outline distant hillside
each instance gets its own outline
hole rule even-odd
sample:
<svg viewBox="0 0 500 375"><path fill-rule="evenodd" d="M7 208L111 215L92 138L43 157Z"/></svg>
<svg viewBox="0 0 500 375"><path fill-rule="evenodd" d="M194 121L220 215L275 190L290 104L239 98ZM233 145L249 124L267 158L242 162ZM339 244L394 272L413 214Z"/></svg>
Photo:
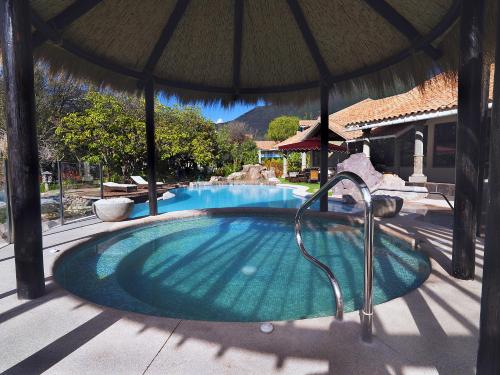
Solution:
<svg viewBox="0 0 500 375"><path fill-rule="evenodd" d="M269 122L275 118L284 115L297 116L301 119L314 119L318 117L320 112L319 103L307 103L309 104L299 106L285 105L287 106L269 105L256 107L231 121L218 125L223 126L233 122L240 122L246 124L246 125L257 140L263 140L267 131ZM330 113L341 109L359 100L350 101L349 103L344 100L339 100L335 99L335 110L330 110Z"/></svg>

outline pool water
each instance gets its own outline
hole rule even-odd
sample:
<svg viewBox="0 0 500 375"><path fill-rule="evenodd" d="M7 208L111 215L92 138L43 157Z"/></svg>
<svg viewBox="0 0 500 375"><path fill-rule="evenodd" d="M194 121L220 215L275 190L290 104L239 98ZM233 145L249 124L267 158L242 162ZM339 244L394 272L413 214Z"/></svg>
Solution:
<svg viewBox="0 0 500 375"><path fill-rule="evenodd" d="M234 207L261 207L284 208L298 208L305 200L304 198L295 196L292 188L281 187L265 185L223 185L219 186L207 186L171 189L170 191L176 196L166 200L158 200L158 212L162 213L183 210L215 208ZM135 204L130 218L136 218L149 215L149 207L147 203ZM344 212L351 212L360 208L329 200L329 210ZM319 209L319 203L316 203L312 208Z"/></svg>
<svg viewBox="0 0 500 375"><path fill-rule="evenodd" d="M55 267L54 276L58 283L71 292L95 303L133 312L176 318L213 321L235 321L242 322L296 319L335 315L335 303L329 283L325 275L300 255L294 240L293 223L290 218L271 216L212 216L170 221L120 232L84 244L60 258ZM363 253L362 228L344 225L338 222L320 222L307 219L305 223L304 236L308 249L322 261L330 265L339 281L345 299L345 312L361 308L363 297ZM375 239L374 260L374 302L378 304L403 295L420 285L430 275L429 259L421 253L412 250L408 244L378 232Z"/></svg>

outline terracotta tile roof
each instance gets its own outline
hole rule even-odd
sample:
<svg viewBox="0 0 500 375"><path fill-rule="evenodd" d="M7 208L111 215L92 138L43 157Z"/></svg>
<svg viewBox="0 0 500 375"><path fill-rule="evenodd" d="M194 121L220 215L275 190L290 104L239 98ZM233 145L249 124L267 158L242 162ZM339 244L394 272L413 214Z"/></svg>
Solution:
<svg viewBox="0 0 500 375"><path fill-rule="evenodd" d="M257 148L261 150L264 150L268 151L277 150L277 146L276 148L277 142L273 141L255 141Z"/></svg>
<svg viewBox="0 0 500 375"><path fill-rule="evenodd" d="M392 120L409 116L439 111L455 109L458 105L457 81L446 77L443 73L424 83L423 87L417 87L405 93L377 100L367 99L351 106L330 116L334 122L343 127L362 124L374 123L387 120ZM493 83L494 69L492 66L490 78L490 91L489 95L491 101L493 94Z"/></svg>
<svg viewBox="0 0 500 375"><path fill-rule="evenodd" d="M358 138L362 136L362 130L348 131L346 128L350 126L371 124L387 120L393 120L419 114L453 109L457 108L458 103L457 86L457 82L441 74L429 80L421 87L417 87L405 93L381 99L366 99L344 109L330 115L329 118L329 128L334 132L346 140ZM491 101L493 94L493 87L494 67L492 67L490 77L490 90L489 95ZM310 120L300 120L305 122Z"/></svg>
<svg viewBox="0 0 500 375"><path fill-rule="evenodd" d="M297 130L297 133L291 137L277 144L276 147L284 146L290 144L301 142L307 139L310 134L314 133L316 128L317 128L317 121L316 121L314 126L312 126L301 132Z"/></svg>

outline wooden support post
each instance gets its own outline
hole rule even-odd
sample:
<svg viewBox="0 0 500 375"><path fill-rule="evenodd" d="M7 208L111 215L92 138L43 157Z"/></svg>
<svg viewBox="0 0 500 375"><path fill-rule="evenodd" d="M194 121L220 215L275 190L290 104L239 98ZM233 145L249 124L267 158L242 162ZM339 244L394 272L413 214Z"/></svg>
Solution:
<svg viewBox="0 0 500 375"><path fill-rule="evenodd" d="M147 157L148 181L148 194L150 215L153 216L157 215L157 200L156 177L156 156L155 133L154 104L155 106L154 89L154 84L153 80L148 80L145 84L145 89L146 133Z"/></svg>
<svg viewBox="0 0 500 375"><path fill-rule="evenodd" d="M320 151L320 187L327 183L328 179L328 151L329 119L328 112L329 90L327 86L323 85L322 84L320 94L320 107L321 105L320 114L320 140L321 144ZM324 212L328 211L328 195L325 195L320 198L320 211Z"/></svg>
<svg viewBox="0 0 500 375"><path fill-rule="evenodd" d="M11 193L11 204L13 224L15 231L14 247L18 298L33 299L42 296L45 290L42 245L41 216L39 182L39 166L35 114L34 81L31 33L31 21L29 0L3 0L1 4L0 15L3 69L6 92L6 110L9 166Z"/></svg>
<svg viewBox="0 0 500 375"><path fill-rule="evenodd" d="M499 353L500 343L500 254L499 250L500 238L499 224L500 220L500 69L496 68L494 75L494 91L492 115L489 142L490 147L489 156L489 182L490 196L487 214L484 251L484 258L479 337L479 347L477 359L477 375L500 374L500 357ZM495 59L496 67L500 67L500 7L497 7L496 12L496 55Z"/></svg>
<svg viewBox="0 0 500 375"><path fill-rule="evenodd" d="M485 176L485 166L489 149L487 135L489 134L490 120L488 114L489 112L488 107L489 99L490 65L484 66L482 85L481 110L480 135L479 137L480 153L478 160L478 174L477 189L478 197L476 219L476 237L481 235L482 216L483 210L483 200L489 197L483 197L484 182Z"/></svg>
<svg viewBox="0 0 500 375"><path fill-rule="evenodd" d="M479 156L479 135L481 115L481 89L483 61L482 54L482 36L484 5L484 0L462 1L462 8L460 28L460 48L458 82L458 108L456 162L455 171L456 181L452 259L452 272L454 277L462 279L473 279L475 270L475 254L477 199L478 160Z"/></svg>
<svg viewBox="0 0 500 375"><path fill-rule="evenodd" d="M495 69L495 74L493 98L493 109L491 113L490 142L490 164L488 180L490 195L486 224L486 237L484 243L484 253L483 282L481 300L481 316L479 326L479 349L477 357L477 375L500 374L500 357L497 352L500 347L500 302L500 254L498 250L500 242L500 231L497 226L500 221L500 69ZM496 8L496 52L495 61L496 67L500 66L500 7Z"/></svg>

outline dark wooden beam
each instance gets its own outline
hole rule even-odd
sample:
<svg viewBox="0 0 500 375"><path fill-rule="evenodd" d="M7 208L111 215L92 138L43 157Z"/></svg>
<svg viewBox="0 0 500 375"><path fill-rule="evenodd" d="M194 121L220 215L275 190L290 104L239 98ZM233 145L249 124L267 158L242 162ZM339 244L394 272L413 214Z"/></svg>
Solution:
<svg viewBox="0 0 500 375"><path fill-rule="evenodd" d="M189 3L189 0L178 0L174 9L162 31L159 38L154 47L147 61L143 70L145 73L152 74L157 63L167 45L171 38Z"/></svg>
<svg viewBox="0 0 500 375"><path fill-rule="evenodd" d="M154 109L155 105L154 87L154 83L151 79L145 82L145 103L146 135L147 157L148 183L148 194L150 214L152 216L157 215L157 200L156 177L156 154Z"/></svg>
<svg viewBox="0 0 500 375"><path fill-rule="evenodd" d="M490 148L489 157L489 181L490 197L488 206L484 250L484 255L479 336L479 346L477 360L477 375L500 374L500 357L499 353L500 343L500 253L499 249L500 239L499 225L500 221L500 69L496 68L494 74L494 90L492 116L489 141ZM500 67L500 7L496 7L496 52L495 63L496 67Z"/></svg>
<svg viewBox="0 0 500 375"><path fill-rule="evenodd" d="M329 131L329 115L328 111L329 99L329 88L325 85L321 85L320 92L320 187L327 183L328 179L328 149L329 141L328 143ZM324 194L320 199L320 211L324 212L328 211L328 194Z"/></svg>
<svg viewBox="0 0 500 375"><path fill-rule="evenodd" d="M384 0L365 0L366 3L382 17L407 38L410 42L414 42L422 37L422 36L415 27L389 4ZM423 51L431 58L435 60L439 59L443 53L429 44L423 47Z"/></svg>
<svg viewBox="0 0 500 375"><path fill-rule="evenodd" d="M38 298L44 294L45 288L43 263L39 177L39 165L35 113L34 81L29 0L3 0L1 4L0 14L3 72L6 94L5 100L7 127L9 172L11 192L11 212L15 234L14 247L18 298L25 299Z"/></svg>
<svg viewBox="0 0 500 375"><path fill-rule="evenodd" d="M478 179L477 186L478 197L476 219L476 236L480 236L481 232L483 209L483 200L488 201L488 197L483 196L485 173L486 175L486 163L489 150L489 145L487 135L488 135L491 121L489 115L489 111L488 106L489 102L490 76L490 67L488 64L483 67L483 72L481 106L481 117L479 139L479 143L481 146L479 151L480 155L478 159Z"/></svg>
<svg viewBox="0 0 500 375"><path fill-rule="evenodd" d="M287 0L288 5L302 34L304 40L307 46L312 57L315 62L321 77L321 82L328 82L331 78L331 74L327 65L323 57L322 56L316 41L308 24L304 14L297 0Z"/></svg>
<svg viewBox="0 0 500 375"><path fill-rule="evenodd" d="M475 275L475 257L477 198L478 161L480 145L479 141L481 110L482 71L483 65L482 38L484 6L484 0L472 0L462 2L462 11L460 25L460 42L458 84L458 110L455 173L455 195L452 258L452 276L462 279L473 279Z"/></svg>
<svg viewBox="0 0 500 375"><path fill-rule="evenodd" d="M49 26L59 32L68 26L73 22L85 14L98 4L103 0L78 0L70 5L60 13L46 22ZM33 48L37 47L50 38L45 33L40 31L36 25L34 25L37 29L33 35Z"/></svg>
<svg viewBox="0 0 500 375"><path fill-rule="evenodd" d="M234 5L235 6L234 13L234 24L233 47L233 87L235 96L239 96L240 84L241 61L242 49L243 23L244 9L244 0L235 0Z"/></svg>

